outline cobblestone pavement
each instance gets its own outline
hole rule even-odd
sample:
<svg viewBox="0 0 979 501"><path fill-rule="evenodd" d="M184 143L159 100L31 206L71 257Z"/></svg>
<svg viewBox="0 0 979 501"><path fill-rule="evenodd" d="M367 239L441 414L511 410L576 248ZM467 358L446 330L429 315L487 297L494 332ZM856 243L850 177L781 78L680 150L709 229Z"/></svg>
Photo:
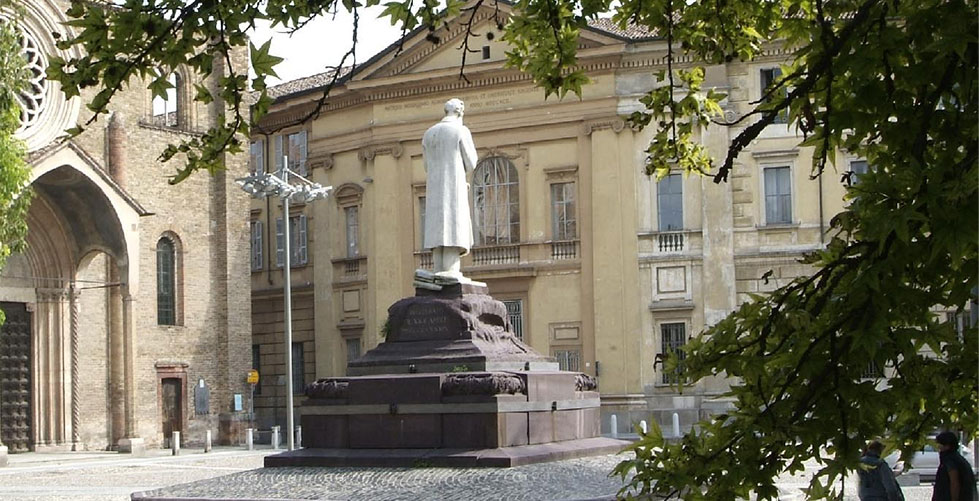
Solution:
<svg viewBox="0 0 979 501"><path fill-rule="evenodd" d="M247 451L240 448L216 448L206 455L200 450L183 450L180 456L171 456L169 450L150 450L145 457L136 458L112 452L70 453L59 454L45 453L10 454L10 466L0 468L0 501L52 501L57 500L90 501L100 500L128 501L132 492L156 489L170 485L206 479L261 467L263 458L270 450Z"/></svg>
<svg viewBox="0 0 979 501"><path fill-rule="evenodd" d="M168 498L320 499L332 500L365 499L382 501L407 500L417 501L434 500L558 500L606 498L614 495L622 483L618 478L609 478L608 474L621 457L609 455L522 466L507 469L485 468L351 468L282 467L242 472L215 479L196 482L157 490L141 494L147 499Z"/></svg>
<svg viewBox="0 0 979 501"><path fill-rule="evenodd" d="M462 499L467 500L512 499L553 500L611 498L621 485L620 479L606 476L622 456L608 455L505 469L387 468L261 468L263 458L270 450L249 451L227 448L204 454L200 451L184 450L181 456L169 456L169 451L150 451L147 457L138 458L112 453L37 454L11 455L11 465L0 469L0 500L73 501L128 500L135 491L147 499L175 498L246 499L408 500L415 501ZM779 482L783 501L802 500L801 493L814 469L814 465L801 475L781 478ZM931 497L931 484L903 487L907 501L928 501ZM847 501L856 501L856 478L850 478L846 484Z"/></svg>

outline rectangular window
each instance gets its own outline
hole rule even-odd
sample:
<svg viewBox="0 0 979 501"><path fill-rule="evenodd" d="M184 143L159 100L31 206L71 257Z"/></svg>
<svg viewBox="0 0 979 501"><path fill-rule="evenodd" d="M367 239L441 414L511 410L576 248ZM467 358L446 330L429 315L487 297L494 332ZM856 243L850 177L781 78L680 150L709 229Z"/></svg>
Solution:
<svg viewBox="0 0 979 501"><path fill-rule="evenodd" d="M556 349L553 351L554 357L559 364L559 369L565 371L580 372L580 350L574 349Z"/></svg>
<svg viewBox="0 0 979 501"><path fill-rule="evenodd" d="M293 394L304 394L305 384L305 369L303 343L301 342L294 342L292 345L292 376Z"/></svg>
<svg viewBox="0 0 979 501"><path fill-rule="evenodd" d="M264 140L257 140L250 143L250 173L253 175L263 173L265 169L264 164Z"/></svg>
<svg viewBox="0 0 979 501"><path fill-rule="evenodd" d="M513 299L511 300L504 300L502 301L506 307L513 330L513 332L519 340L523 341L524 339L522 304L522 299Z"/></svg>
<svg viewBox="0 0 979 501"><path fill-rule="evenodd" d="M576 227L575 182L573 182L551 184L552 231L552 236L553 240L573 240L577 238Z"/></svg>
<svg viewBox="0 0 979 501"><path fill-rule="evenodd" d="M359 256L359 208L355 206L344 208L346 235L347 253L347 257L351 258Z"/></svg>
<svg viewBox="0 0 979 501"><path fill-rule="evenodd" d="M308 175L307 166L307 132L305 130L283 136L281 135L275 137L275 160L276 170L281 169L284 156L288 156L289 168L292 172L304 177Z"/></svg>
<svg viewBox="0 0 979 501"><path fill-rule="evenodd" d="M792 223L791 176L791 171L789 167L773 167L764 169L765 213L765 224L788 224Z"/></svg>
<svg viewBox="0 0 979 501"><path fill-rule="evenodd" d="M861 176L867 173L869 168L868 164L866 160L855 160L850 162L850 173L851 173L849 177L851 185L855 185L859 184Z"/></svg>
<svg viewBox="0 0 979 501"><path fill-rule="evenodd" d="M675 384L679 382L683 369L683 362L685 355L683 348L686 342L685 323L665 323L661 325L661 354L664 356L675 355L679 362L676 371L668 371L664 370L662 380L663 384Z"/></svg>
<svg viewBox="0 0 979 501"><path fill-rule="evenodd" d="M682 174L670 174L657 182L657 200L658 228L660 232L677 231L683 229L683 183Z"/></svg>
<svg viewBox="0 0 979 501"><path fill-rule="evenodd" d="M425 241L424 243L426 212L426 197L422 195L419 199L419 215L420 231L421 235L419 248L424 248Z"/></svg>
<svg viewBox="0 0 979 501"><path fill-rule="evenodd" d="M774 85L782 78L781 68L770 68L768 69L762 69L760 75L761 95L765 103L780 101L787 96L787 88L784 86L773 93L769 94L770 88ZM772 123L787 123L788 115L786 109L777 114Z"/></svg>
<svg viewBox="0 0 979 501"><path fill-rule="evenodd" d="M875 361L871 360L867 365L864 370L862 376L861 374L862 379L879 379L884 377L883 369L878 365Z"/></svg>
<svg viewBox="0 0 979 501"><path fill-rule="evenodd" d="M290 216L290 265L293 267L306 265L308 262L307 239L307 222L305 214ZM284 231L282 218L276 218L276 265L280 267L284 266Z"/></svg>
<svg viewBox="0 0 979 501"><path fill-rule="evenodd" d="M347 360L348 363L353 360L359 358L361 353L361 341L360 337L354 337L352 338L347 338L345 341L346 344Z"/></svg>
<svg viewBox="0 0 979 501"><path fill-rule="evenodd" d="M263 267L263 225L262 221L255 220L250 222L251 271L260 271Z"/></svg>
<svg viewBox="0 0 979 501"><path fill-rule="evenodd" d="M262 374L261 363L261 352L259 344L252 344L252 369L258 371L259 375L259 380L255 387L255 395L261 395L261 378Z"/></svg>

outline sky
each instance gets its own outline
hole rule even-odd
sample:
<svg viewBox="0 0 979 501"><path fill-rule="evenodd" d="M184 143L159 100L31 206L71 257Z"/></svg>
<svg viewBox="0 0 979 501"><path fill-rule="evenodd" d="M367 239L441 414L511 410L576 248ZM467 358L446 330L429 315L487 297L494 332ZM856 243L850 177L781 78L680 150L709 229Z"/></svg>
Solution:
<svg viewBox="0 0 979 501"><path fill-rule="evenodd" d="M272 38L271 54L286 59L274 68L280 79L269 78L268 84L272 85L323 72L327 65L337 65L350 47L353 22L353 15L344 11L333 18L319 18L291 36L283 32L282 26L270 29L267 22L259 25L251 35L253 45L260 46ZM392 27L388 19L377 19L377 15L384 9L380 6L362 10L358 27L357 64L362 63L400 38L401 32L397 27Z"/></svg>

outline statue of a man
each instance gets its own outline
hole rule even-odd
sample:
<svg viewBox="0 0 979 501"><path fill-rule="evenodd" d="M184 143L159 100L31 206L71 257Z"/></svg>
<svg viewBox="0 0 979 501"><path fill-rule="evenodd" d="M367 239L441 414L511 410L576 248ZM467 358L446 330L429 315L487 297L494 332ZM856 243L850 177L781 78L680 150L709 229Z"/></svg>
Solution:
<svg viewBox="0 0 979 501"><path fill-rule="evenodd" d="M427 130L422 139L423 154L427 175L425 224L423 246L427 249L432 249L434 270L437 275L461 278L460 258L469 252L473 242L467 176L473 169L478 159L471 133L463 124L464 104L460 99L451 99L444 104L445 115L442 120Z"/></svg>

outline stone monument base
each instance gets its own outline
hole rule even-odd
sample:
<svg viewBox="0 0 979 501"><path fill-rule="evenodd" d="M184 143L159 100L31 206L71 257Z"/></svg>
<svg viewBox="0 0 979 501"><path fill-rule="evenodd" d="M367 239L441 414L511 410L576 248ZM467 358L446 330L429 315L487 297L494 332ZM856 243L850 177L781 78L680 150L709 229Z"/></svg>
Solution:
<svg viewBox="0 0 979 501"><path fill-rule="evenodd" d="M511 467L606 454L614 454L625 448L631 442L600 437L568 441L482 450L445 448L441 449L360 449L308 448L265 457L265 467L310 466L341 467Z"/></svg>
<svg viewBox="0 0 979 501"><path fill-rule="evenodd" d="M303 450L265 457L265 466L319 465L324 466L362 466L430 464L444 466L510 466L616 452L627 443L600 438L600 399L595 378L581 373L558 370L557 364L515 337L505 305L485 293L485 286L475 282L451 281L416 273L416 296L401 299L389 308L385 342L347 365L349 377L321 379L306 386L302 410Z"/></svg>

